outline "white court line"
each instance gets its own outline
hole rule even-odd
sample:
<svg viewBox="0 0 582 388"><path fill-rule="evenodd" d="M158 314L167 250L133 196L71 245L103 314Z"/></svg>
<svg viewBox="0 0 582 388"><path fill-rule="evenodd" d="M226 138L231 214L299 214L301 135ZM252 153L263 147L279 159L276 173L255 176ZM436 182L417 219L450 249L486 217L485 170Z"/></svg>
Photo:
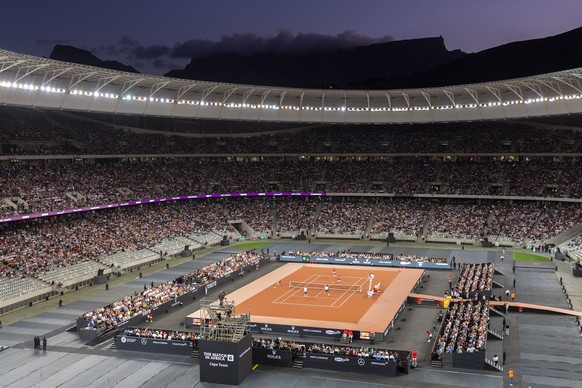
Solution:
<svg viewBox="0 0 582 388"><path fill-rule="evenodd" d="M303 306L310 307L308 306L317 307L325 307L329 308L331 307L327 304L322 304L304 303L300 303L286 302L284 303L278 303L281 304L288 305ZM317 299L322 299L323 301L323 298L319 298ZM311 298L309 299L313 299L315 298ZM332 307L335 308L337 307Z"/></svg>
<svg viewBox="0 0 582 388"><path fill-rule="evenodd" d="M347 291L339 297L337 301L333 303L331 307L340 308L357 292L349 291ZM337 302L347 294L345 293L349 293L351 295L348 295L346 299L338 306L334 306L336 302ZM366 278L359 277L356 279L364 279L364 283L362 284L365 284ZM352 286L359 286L361 287L363 285L357 283ZM363 289L362 287L362 291L363 293Z"/></svg>
<svg viewBox="0 0 582 388"><path fill-rule="evenodd" d="M286 302L284 301L288 299L291 297L296 296L297 291L301 289L294 288L290 288L289 290L279 297L272 302L280 304ZM280 302L278 302L278 300L283 298L289 294L292 294ZM312 277L316 275L311 275L308 279L312 278Z"/></svg>
<svg viewBox="0 0 582 388"><path fill-rule="evenodd" d="M342 307L351 297L355 292L347 290L335 299L331 305L324 305L309 303L310 304L288 302L288 300L295 297L300 298L304 298L304 296L297 295L297 291L302 289L290 289L290 290L272 302L272 303L277 304L305 306L317 306L337 309ZM308 287L310 283L317 283L321 277L331 278L330 288L334 285L337 280L334 277L326 275L311 275L302 282L307 284ZM352 286L357 287L362 287L362 291L367 278L352 276L345 276L344 279L356 279L356 281L346 286L350 287ZM314 296L307 296L311 299L322 299L329 300L334 298L319 297L325 292L321 290ZM344 296L349 293L348 297L344 299L342 303L338 306L334 305L344 298ZM359 285L358 281L364 281Z"/></svg>
<svg viewBox="0 0 582 388"><path fill-rule="evenodd" d="M290 289L290 290L280 297L274 300L272 303L279 304L294 304L292 303L288 303L287 300L294 297L301 297L297 295L297 291L301 289ZM308 287L311 282L317 282L317 280L323 275L314 275L316 274L309 276L306 280L301 282L304 282ZM277 301L280 299L285 296L290 293L292 294L288 296L284 299L280 301ZM308 294L308 297L313 298L315 298L320 295L322 291L321 291L314 297L310 297ZM308 304L311 305L313 304Z"/></svg>
<svg viewBox="0 0 582 388"><path fill-rule="evenodd" d="M285 302L289 299L297 296L297 292L301 290L302 289L296 288L290 288L289 290L280 297L276 299L273 303L285 304ZM281 301L279 302L275 302L280 299L283 298L285 298ZM311 275L308 279L312 278L312 277L316 275Z"/></svg>

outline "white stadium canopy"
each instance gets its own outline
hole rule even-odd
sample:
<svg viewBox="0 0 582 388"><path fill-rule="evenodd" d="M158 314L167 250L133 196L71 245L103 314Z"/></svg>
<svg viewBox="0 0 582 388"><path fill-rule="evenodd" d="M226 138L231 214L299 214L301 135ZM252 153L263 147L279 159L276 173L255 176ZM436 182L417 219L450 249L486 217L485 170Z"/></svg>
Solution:
<svg viewBox="0 0 582 388"><path fill-rule="evenodd" d="M317 123L420 123L509 119L582 113L582 68L528 77L492 82L423 89L370 90L305 89L177 79L117 71L59 61L16 53L0 49L0 104L77 111L201 119L240 120L274 122Z"/></svg>

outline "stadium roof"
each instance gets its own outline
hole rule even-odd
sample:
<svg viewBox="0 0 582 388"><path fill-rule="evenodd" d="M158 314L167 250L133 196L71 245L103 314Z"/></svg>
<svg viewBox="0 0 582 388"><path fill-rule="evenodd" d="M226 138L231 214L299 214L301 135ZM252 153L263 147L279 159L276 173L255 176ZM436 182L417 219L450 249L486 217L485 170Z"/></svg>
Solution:
<svg viewBox="0 0 582 388"><path fill-rule="evenodd" d="M206 119L309 123L418 123L509 119L582 113L582 68L528 77L492 82L423 89L365 90L307 89L237 84L179 79L123 72L59 61L16 53L0 49L0 104L92 112Z"/></svg>

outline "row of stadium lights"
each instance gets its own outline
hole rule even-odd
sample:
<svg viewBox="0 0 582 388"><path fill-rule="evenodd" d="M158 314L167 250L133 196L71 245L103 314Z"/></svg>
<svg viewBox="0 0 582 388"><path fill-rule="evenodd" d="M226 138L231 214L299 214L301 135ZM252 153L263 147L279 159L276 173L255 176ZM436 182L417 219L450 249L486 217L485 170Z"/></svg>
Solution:
<svg viewBox="0 0 582 388"><path fill-rule="evenodd" d="M211 102L187 100L178 100L178 105L213 106L232 108L240 108L286 110L333 111L350 112L369 111L373 112L384 111L416 111L445 110L471 108L478 108L547 102L552 102L556 101L578 99L582 98L582 94L574 94L565 96L508 101L504 102L494 102L475 104L466 104L448 105L424 107L384 107L378 108L360 107L356 108L336 107L320 107L302 106L282 105L282 106L262 104L250 104ZM21 89L34 91L39 90L46 92L63 94L67 93L66 89L57 88L45 86L38 86L31 84L4 82L0 82L0 87ZM73 90L68 93L74 95L103 98L119 99L119 95L110 93L93 92L78 90ZM140 101L144 102L175 103L173 99L125 95L120 99L125 100Z"/></svg>

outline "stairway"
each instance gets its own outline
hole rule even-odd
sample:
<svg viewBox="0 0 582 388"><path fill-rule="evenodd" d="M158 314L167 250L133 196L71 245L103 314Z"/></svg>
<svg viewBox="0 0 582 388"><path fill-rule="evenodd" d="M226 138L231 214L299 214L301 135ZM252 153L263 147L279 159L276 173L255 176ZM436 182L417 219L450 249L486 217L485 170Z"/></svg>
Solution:
<svg viewBox="0 0 582 388"><path fill-rule="evenodd" d="M199 350L197 349L193 349L191 354L191 358L194 359L199 359Z"/></svg>
<svg viewBox="0 0 582 388"><path fill-rule="evenodd" d="M430 367L433 368L443 368L443 363L441 358L441 360L437 359L432 359L430 363Z"/></svg>
<svg viewBox="0 0 582 388"><path fill-rule="evenodd" d="M488 335L488 339L494 339L503 340L503 335L494 331L490 329L487 330Z"/></svg>
<svg viewBox="0 0 582 388"><path fill-rule="evenodd" d="M505 276L505 273L500 271L497 267L494 267L494 275L498 275Z"/></svg>
<svg viewBox="0 0 582 388"><path fill-rule="evenodd" d="M117 339L113 338L112 343L109 348L109 350L115 350L117 349L116 340Z"/></svg>
<svg viewBox="0 0 582 388"><path fill-rule="evenodd" d="M493 289L494 288L502 288L502 289L504 288L503 284L502 284L499 282L493 279L492 282Z"/></svg>
<svg viewBox="0 0 582 388"><path fill-rule="evenodd" d="M490 307L490 312L492 312L500 316L505 316L505 314L500 310L498 310L494 307Z"/></svg>
<svg viewBox="0 0 582 388"><path fill-rule="evenodd" d="M378 207L378 203L377 201L373 204L372 209L367 224L364 234L367 239L369 235L371 230L374 225L376 212Z"/></svg>
<svg viewBox="0 0 582 388"><path fill-rule="evenodd" d="M303 356L298 356L293 359L293 363L292 368L299 369L303 369Z"/></svg>
<svg viewBox="0 0 582 388"><path fill-rule="evenodd" d="M422 234L424 236L428 236L430 226L430 222L433 217L435 213L435 210L436 208L434 204L430 209L429 214L423 225L423 229Z"/></svg>
<svg viewBox="0 0 582 388"><path fill-rule="evenodd" d="M503 367L502 365L498 363L497 365L492 361L486 358L485 361L485 369L488 370L493 370L503 372Z"/></svg>

